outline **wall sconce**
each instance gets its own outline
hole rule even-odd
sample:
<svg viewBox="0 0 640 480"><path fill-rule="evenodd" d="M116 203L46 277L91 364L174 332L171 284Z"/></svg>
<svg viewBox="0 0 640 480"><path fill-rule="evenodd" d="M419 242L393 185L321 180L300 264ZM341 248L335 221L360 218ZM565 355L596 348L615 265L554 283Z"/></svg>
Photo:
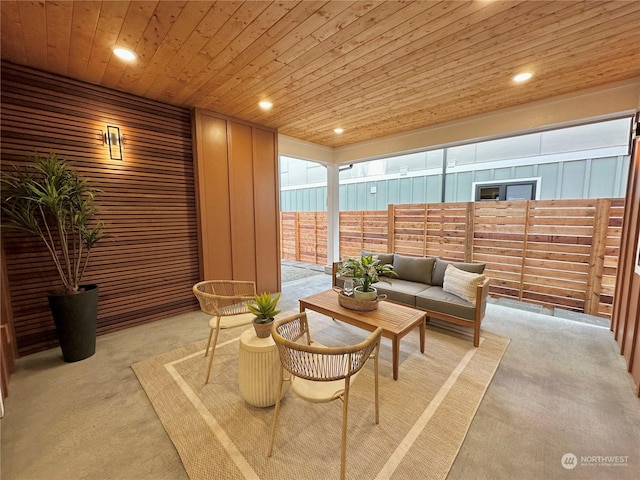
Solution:
<svg viewBox="0 0 640 480"><path fill-rule="evenodd" d="M103 131L103 143L107 145L109 149L109 155L112 160L122 160L122 148L123 138L120 133L119 127L113 126L107 126L107 131L105 134Z"/></svg>

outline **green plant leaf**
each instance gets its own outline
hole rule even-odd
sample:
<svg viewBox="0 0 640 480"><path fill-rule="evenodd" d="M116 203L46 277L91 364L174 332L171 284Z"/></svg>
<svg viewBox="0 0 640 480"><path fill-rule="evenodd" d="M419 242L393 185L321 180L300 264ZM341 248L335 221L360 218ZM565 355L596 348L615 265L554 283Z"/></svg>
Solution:
<svg viewBox="0 0 640 480"><path fill-rule="evenodd" d="M249 311L255 315L257 319L265 321L275 317L281 311L276 309L278 302L280 298L280 294L278 294L274 297L268 293L264 292L256 295L252 303L246 304Z"/></svg>
<svg viewBox="0 0 640 480"><path fill-rule="evenodd" d="M104 238L104 226L95 219L97 212L94 202L96 190L90 188L65 161L52 152L47 156L33 156L31 164L24 166L15 166L8 171L2 173L2 227L16 229L40 237L50 254L63 284L68 291L77 291L85 268L78 268L80 264L86 265L90 251L100 239Z"/></svg>
<svg viewBox="0 0 640 480"><path fill-rule="evenodd" d="M372 291L371 285L376 282L383 281L390 283L387 276L398 276L391 264L380 264L380 261L372 255L364 255L359 260L353 259L348 259L342 265L339 270L340 274L345 274L354 278L354 282L361 287L364 292Z"/></svg>

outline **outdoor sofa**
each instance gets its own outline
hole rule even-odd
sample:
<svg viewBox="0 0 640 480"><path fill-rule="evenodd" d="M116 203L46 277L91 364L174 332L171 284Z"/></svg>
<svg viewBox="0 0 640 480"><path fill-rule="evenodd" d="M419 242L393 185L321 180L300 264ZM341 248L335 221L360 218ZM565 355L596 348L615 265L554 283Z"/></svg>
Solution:
<svg viewBox="0 0 640 480"><path fill-rule="evenodd" d="M392 264L397 275L389 278L390 283L382 281L373 284L380 294L386 294L389 301L410 306L427 312L428 318L435 318L467 327L473 328L473 346L479 346L480 328L485 312L490 280L484 275L485 263L470 263L450 262L434 257L413 257L392 253L384 254L362 251L360 255L374 255L384 264ZM342 262L334 262L333 267L333 286L342 288L345 276L338 271Z"/></svg>

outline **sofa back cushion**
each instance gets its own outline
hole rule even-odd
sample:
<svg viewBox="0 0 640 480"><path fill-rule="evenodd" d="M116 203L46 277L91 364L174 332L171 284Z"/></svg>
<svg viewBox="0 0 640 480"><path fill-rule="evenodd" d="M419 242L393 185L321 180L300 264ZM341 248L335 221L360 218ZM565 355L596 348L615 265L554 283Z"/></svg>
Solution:
<svg viewBox="0 0 640 480"><path fill-rule="evenodd" d="M393 263L394 270L398 275L399 279L430 285L432 284L432 275L436 259L433 257L410 257L397 254L394 254Z"/></svg>
<svg viewBox="0 0 640 480"><path fill-rule="evenodd" d="M472 273L481 274L484 272L485 266L487 264L481 263L467 263L451 262L439 259L436 259L434 270L433 269L432 285L442 287L443 285L446 268L450 264L461 270Z"/></svg>
<svg viewBox="0 0 640 480"><path fill-rule="evenodd" d="M384 265L387 264L393 264L394 258L394 254L392 253L377 253L371 252L364 250L361 251L361 256L366 256L371 255L378 258L380 260L380 264Z"/></svg>

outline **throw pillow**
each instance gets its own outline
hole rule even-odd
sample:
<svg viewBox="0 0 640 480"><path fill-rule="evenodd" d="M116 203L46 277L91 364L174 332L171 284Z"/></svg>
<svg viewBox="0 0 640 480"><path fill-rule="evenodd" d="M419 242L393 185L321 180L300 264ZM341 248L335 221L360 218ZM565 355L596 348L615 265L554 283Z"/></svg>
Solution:
<svg viewBox="0 0 640 480"><path fill-rule="evenodd" d="M476 299L477 287L483 283L486 279L485 275L467 272L457 268L451 264L447 266L444 277L443 287L443 291L450 293L466 300L474 305L476 304Z"/></svg>

